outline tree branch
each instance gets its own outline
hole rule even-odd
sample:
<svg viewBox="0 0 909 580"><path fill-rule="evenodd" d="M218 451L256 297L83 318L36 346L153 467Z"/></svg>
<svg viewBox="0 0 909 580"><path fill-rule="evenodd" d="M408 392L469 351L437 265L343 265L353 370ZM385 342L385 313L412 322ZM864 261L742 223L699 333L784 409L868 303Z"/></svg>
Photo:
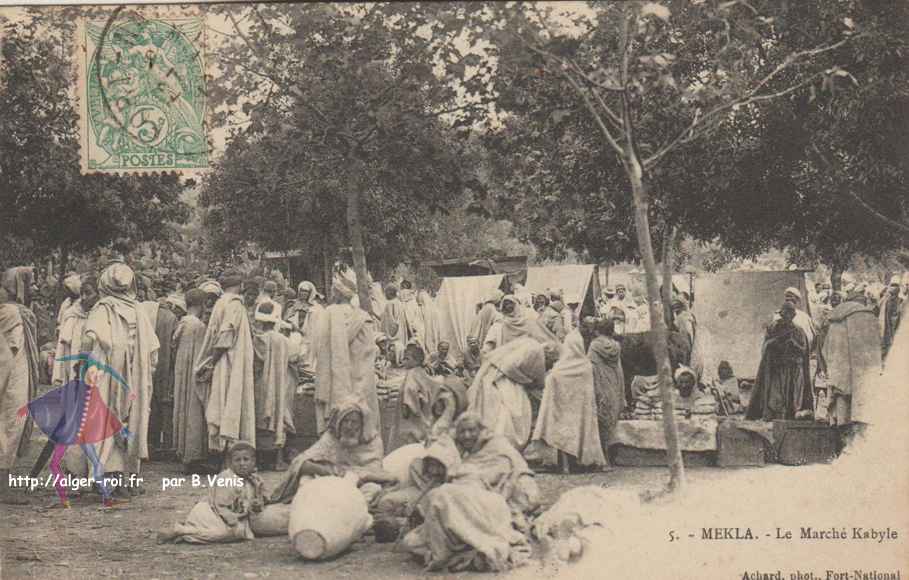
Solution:
<svg viewBox="0 0 909 580"><path fill-rule="evenodd" d="M628 97L628 76L630 65L630 56L631 52L630 47L632 42L631 31L635 21L635 16L627 17L623 14L623 31L622 58L621 82L622 88L621 98L622 102L622 116L627 147L627 154L636 155L634 139L634 129L631 114L631 109Z"/></svg>
<svg viewBox="0 0 909 580"><path fill-rule="evenodd" d="M852 190L848 188L833 188L835 192L857 204L871 216L887 226L897 229L905 236L909 237L909 225L897 221L882 214ZM838 174L844 177L847 184L851 181L840 168L831 163L818 147L816 143L812 143L811 148L815 153L827 170Z"/></svg>
<svg viewBox="0 0 909 580"><path fill-rule="evenodd" d="M769 82L786 69L795 64L804 57L812 57L833 50L842 46L857 36L848 36L833 44L813 49L796 52L788 56L772 71L761 80L747 95L750 96L755 94Z"/></svg>
<svg viewBox="0 0 909 580"><path fill-rule="evenodd" d="M567 61L556 55L527 43L523 38L518 37L525 47L548 60L554 61L562 65L559 69L560 74L569 82L578 94L584 100L588 110L592 113L610 145L621 155L622 151L618 145L617 138L613 136L586 94L586 89L576 82L567 71L572 68L580 70L576 64L571 61ZM610 108L596 91L591 91L606 114L615 129L621 132L622 123L620 117Z"/></svg>
<svg viewBox="0 0 909 580"><path fill-rule="evenodd" d="M589 112L591 113L607 141L621 159L624 158L625 152L608 128L587 95L585 89L579 85L575 79L569 75L567 71L562 74L574 89L577 94L582 98Z"/></svg>
<svg viewBox="0 0 909 580"><path fill-rule="evenodd" d="M701 116L696 115L690 124L656 152L644 161L645 168L651 167L678 145L693 139L695 130L721 113L738 106L743 106L751 103L778 98L796 91L824 75L824 71L816 73L805 80L783 90L762 95L756 95L759 91L782 72L799 63L802 58L815 56L838 48L861 35L854 35L845 38L833 44L809 50L800 51L790 55L772 71L762 78L753 88L737 99L715 107L707 113Z"/></svg>
<svg viewBox="0 0 909 580"><path fill-rule="evenodd" d="M622 131L622 120L607 104L603 98L596 90L592 89L591 91L597 99L600 105L606 113L608 118L613 122L616 129ZM602 88L608 91L622 93L622 89L611 88L595 81L585 74L574 61L569 59L568 62L581 77L596 88Z"/></svg>
<svg viewBox="0 0 909 580"><path fill-rule="evenodd" d="M573 69L579 76L590 84L608 91L621 92L621 89L612 88L597 82L583 72L577 63L571 59L563 58L550 52L534 46L519 38L526 48L547 59L553 60L565 67ZM596 97L598 102L603 109L609 119L617 130L621 131L621 118L608 106L603 98L595 91L591 91Z"/></svg>
<svg viewBox="0 0 909 580"><path fill-rule="evenodd" d="M739 106L744 106L756 102L778 98L794 92L810 84L825 74L824 72L818 72L801 82L786 89L772 93L740 98L715 107L703 115L696 115L689 125L656 152L644 161L645 168L650 168L679 144L693 140L697 136L693 133L707 122L712 120L720 114Z"/></svg>
<svg viewBox="0 0 909 580"><path fill-rule="evenodd" d="M330 120L319 108L314 105L295 87L270 74L254 70L238 62L237 65L254 74L271 81L295 97L305 107L313 111L322 123L328 127L334 127ZM268 58L258 49L240 29L238 22L232 13L228 11L227 15L233 25L235 30L240 37L251 51L263 62L268 62ZM339 132L339 135L350 137ZM256 12L257 17L262 17Z"/></svg>

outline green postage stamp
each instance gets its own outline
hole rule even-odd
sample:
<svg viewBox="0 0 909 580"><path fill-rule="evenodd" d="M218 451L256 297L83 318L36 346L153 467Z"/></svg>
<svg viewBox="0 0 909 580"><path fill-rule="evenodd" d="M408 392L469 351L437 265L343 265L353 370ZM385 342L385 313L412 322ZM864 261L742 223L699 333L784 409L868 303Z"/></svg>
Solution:
<svg viewBox="0 0 909 580"><path fill-rule="evenodd" d="M210 159L206 117L206 82L204 60L204 22L202 18L156 18L117 9L105 20L83 20L79 35L79 79L81 159L83 173L105 172L110 173L187 171L206 168Z"/></svg>

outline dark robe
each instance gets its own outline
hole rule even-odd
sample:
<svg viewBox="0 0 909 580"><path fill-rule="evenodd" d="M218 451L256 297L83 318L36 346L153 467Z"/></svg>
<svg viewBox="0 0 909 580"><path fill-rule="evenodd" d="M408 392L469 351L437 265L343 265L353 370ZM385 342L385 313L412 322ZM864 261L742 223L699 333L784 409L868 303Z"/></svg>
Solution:
<svg viewBox="0 0 909 580"><path fill-rule="evenodd" d="M161 307L157 303L145 302L140 305L155 328L155 334L159 342L158 359L153 378L153 387L151 409L151 415L149 421L149 440L152 445L164 449L173 449L173 432L174 370L172 360L172 349L173 337L177 322L176 316L166 308Z"/></svg>
<svg viewBox="0 0 909 580"><path fill-rule="evenodd" d="M172 344L174 355L174 408L173 412L174 442L178 458L185 464L205 460L208 455L207 443L208 439L205 411L210 384L197 383L195 377L195 362L200 354L206 330L205 324L198 318L190 313L182 318L175 331Z"/></svg>
<svg viewBox="0 0 909 580"><path fill-rule="evenodd" d="M25 347L28 363L29 385L29 401L37 397L40 372L37 319L32 310L22 304L17 304L23 323L23 328L25 340ZM16 456L23 456L26 452L33 428L33 422L30 416L25 423Z"/></svg>
<svg viewBox="0 0 909 580"><path fill-rule="evenodd" d="M0 404L7 404L14 410L18 405L32 400L37 396L39 375L39 355L37 343L37 320L31 310L19 303L0 304L0 333L11 333L21 322L22 330L22 349L25 361L17 365L14 360L21 360L17 357L3 363L5 367L0 374L0 387L4 387L3 382L8 381L12 383L0 390ZM21 425L14 417L15 409L10 417L15 423L10 425L0 425L0 428L12 433L21 429L21 434L16 445L16 457L21 457L26 453L33 426L32 417L27 418ZM10 342L11 347L18 346ZM16 396L11 397L14 391Z"/></svg>
<svg viewBox="0 0 909 580"><path fill-rule="evenodd" d="M805 332L795 324L778 321L768 329L763 348L756 381L746 415L747 419L758 420L793 419L798 411L813 408L813 394L810 386L809 359L809 344Z"/></svg>
<svg viewBox="0 0 909 580"><path fill-rule="evenodd" d="M270 451L284 446L287 432L294 432L292 412L289 406L287 392L291 388L288 373L290 340L274 329L254 334L253 344L254 348L254 376L257 450Z"/></svg>
<svg viewBox="0 0 909 580"><path fill-rule="evenodd" d="M899 325L903 306L903 299L898 296L895 297L888 293L882 301L880 308L880 315L882 356L886 357L891 347Z"/></svg>
<svg viewBox="0 0 909 580"><path fill-rule="evenodd" d="M593 366L593 378L601 440L604 446L608 444L620 415L626 406L624 376L621 359L621 345L614 339L603 336L598 336L591 342L588 354Z"/></svg>

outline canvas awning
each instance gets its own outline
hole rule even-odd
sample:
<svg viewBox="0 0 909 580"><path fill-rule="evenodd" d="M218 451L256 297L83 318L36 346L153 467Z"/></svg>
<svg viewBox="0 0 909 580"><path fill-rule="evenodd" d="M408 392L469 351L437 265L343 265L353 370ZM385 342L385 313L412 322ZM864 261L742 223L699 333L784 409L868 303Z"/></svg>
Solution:
<svg viewBox="0 0 909 580"><path fill-rule="evenodd" d="M595 297L599 292L599 281L596 275L596 265L559 265L557 266L544 266L528 268L525 287L534 294L544 293L548 290L561 290L566 303L576 300L582 304L582 312L586 309L595 311Z"/></svg>
<svg viewBox="0 0 909 580"><path fill-rule="evenodd" d="M501 274L483 276L468 276L448 277L444 278L436 298L435 303L439 318L441 340L448 341L451 346L451 352L457 357L462 357L467 347L467 334L477 313L476 305L486 300L494 289L501 289L505 276Z"/></svg>
<svg viewBox="0 0 909 580"><path fill-rule="evenodd" d="M700 275L695 279L694 286L696 299L692 310L697 319L700 345L704 354L705 379L715 376L718 363L722 360L728 360L738 377L751 378L755 377L760 360L763 341L767 326L783 302L785 288L790 287L798 288L804 297L808 296L803 271L742 271ZM811 314L807 302L803 301L801 308Z"/></svg>

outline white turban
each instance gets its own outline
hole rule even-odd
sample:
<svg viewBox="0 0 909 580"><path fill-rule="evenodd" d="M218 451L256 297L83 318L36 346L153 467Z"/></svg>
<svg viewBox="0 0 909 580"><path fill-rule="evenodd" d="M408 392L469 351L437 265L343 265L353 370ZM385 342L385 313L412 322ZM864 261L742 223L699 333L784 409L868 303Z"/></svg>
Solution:
<svg viewBox="0 0 909 580"><path fill-rule="evenodd" d="M223 295L223 290L219 282L212 280L207 280L200 284L198 288L207 294L213 294L219 296Z"/></svg>
<svg viewBox="0 0 909 580"><path fill-rule="evenodd" d="M681 365L676 370L673 377L676 383L682 375L687 374L691 375L695 382L697 382L698 378L694 370L687 366Z"/></svg>
<svg viewBox="0 0 909 580"><path fill-rule="evenodd" d="M795 296L801 301L802 299L802 295L800 291L796 288L794 287L788 287L784 292L784 294L791 294Z"/></svg>
<svg viewBox="0 0 909 580"><path fill-rule="evenodd" d="M345 299L350 300L357 294L356 283L345 276L335 274L332 287L333 291L344 297Z"/></svg>
<svg viewBox="0 0 909 580"><path fill-rule="evenodd" d="M68 273L63 282L64 286L74 294L79 294L81 287L81 276L74 272Z"/></svg>

